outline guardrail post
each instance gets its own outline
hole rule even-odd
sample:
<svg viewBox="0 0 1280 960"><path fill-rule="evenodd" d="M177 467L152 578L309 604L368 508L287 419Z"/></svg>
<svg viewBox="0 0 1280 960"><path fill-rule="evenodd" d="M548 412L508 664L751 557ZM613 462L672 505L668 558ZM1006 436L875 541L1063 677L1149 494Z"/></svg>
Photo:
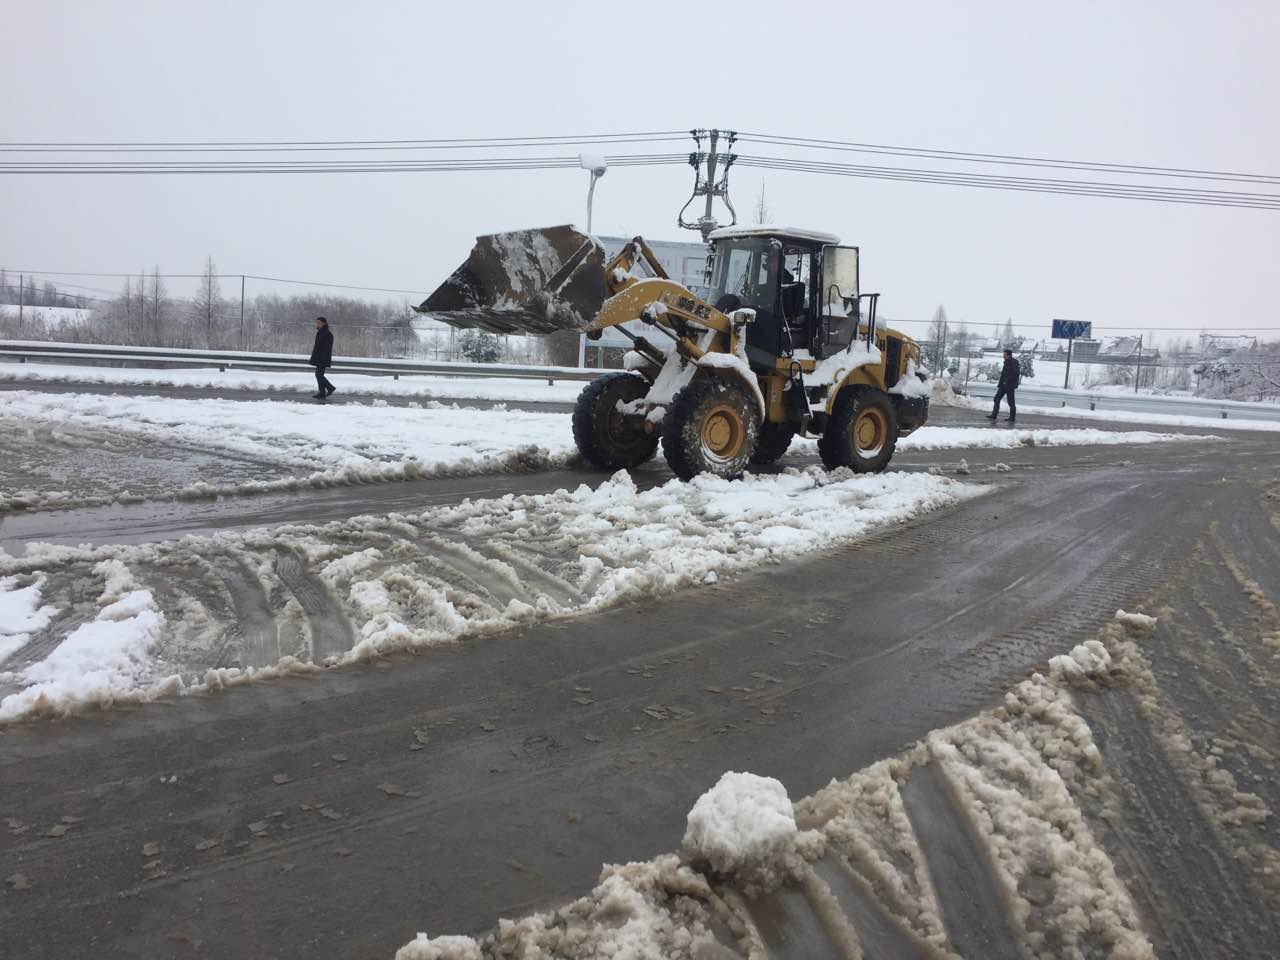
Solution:
<svg viewBox="0 0 1280 960"><path fill-rule="evenodd" d="M1226 409L1222 409L1221 412L1221 418L1225 420L1226 419L1228 418L1228 413Z"/></svg>
<svg viewBox="0 0 1280 960"><path fill-rule="evenodd" d="M549 378L547 382L549 386L554 386L555 384L555 380Z"/></svg>
<svg viewBox="0 0 1280 960"><path fill-rule="evenodd" d="M399 377L399 373L395 372L394 374L393 372L393 379L397 381L398 381Z"/></svg>
<svg viewBox="0 0 1280 960"><path fill-rule="evenodd" d="M1096 410L1096 401L1090 398L1090 403L1089 408L1092 412Z"/></svg>

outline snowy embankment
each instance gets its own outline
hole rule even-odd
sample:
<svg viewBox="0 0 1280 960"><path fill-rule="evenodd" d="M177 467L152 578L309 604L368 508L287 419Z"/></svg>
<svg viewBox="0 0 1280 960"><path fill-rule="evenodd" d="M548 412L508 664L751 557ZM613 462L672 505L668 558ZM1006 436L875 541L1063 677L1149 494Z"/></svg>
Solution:
<svg viewBox="0 0 1280 960"><path fill-rule="evenodd" d="M35 390L40 383L116 385L137 388L179 387L233 391L250 390L277 392L284 398L314 394L316 388L311 368L300 368L294 372L200 369L141 369L37 362L23 363L0 361L0 381L30 383ZM580 381L558 380L551 384L547 380L491 376L480 377L404 374L397 380L389 376L347 373L338 370L327 373L339 390L338 399L349 393L420 399L476 399L489 401L573 403L584 385ZM557 370L549 367L547 377L554 378Z"/></svg>
<svg viewBox="0 0 1280 960"><path fill-rule="evenodd" d="M874 530L979 494L984 489L924 473L863 476L816 468L733 482L704 477L641 491L625 472L597 487L465 502L412 514L185 539L176 543L86 549L33 544L23 558L0 559L0 611L14 611L0 626L11 652L0 664L0 721L36 714L61 714L120 700L146 700L185 690L206 690L293 670L361 661L398 650L425 647L668 592L837 546ZM51 614L65 634L47 635ZM314 617L315 603L318 594L327 612Z"/></svg>
<svg viewBox="0 0 1280 960"><path fill-rule="evenodd" d="M446 406L438 403L393 408L376 399L369 404L333 404L114 396L13 391L5 394L0 409L0 423L20 430L32 423L104 430L180 447L214 450L296 471L296 477L224 486L202 483L172 491L174 498L191 498L228 493L260 492L440 476L453 476L554 467L567 463L575 453L567 415ZM72 505L94 502L53 495L53 491L14 491L0 492L0 510L10 501L31 509L45 504Z"/></svg>
<svg viewBox="0 0 1280 960"><path fill-rule="evenodd" d="M229 484L210 481L169 490L168 497L183 499L421 478L544 469L567 465L575 457L570 414L450 407L436 402L392 408L383 401L323 405L311 402L249 401L14 391L6 393L0 409L0 425L22 430L37 424L55 431L62 426L154 441L171 446L213 451L290 470L289 476ZM938 451L955 449L1108 444L1127 445L1212 438L1138 431L1064 430L1022 430L925 426L899 442L899 451ZM136 498L127 490L89 497L58 490L13 490L0 493L0 510L84 505ZM814 441L796 440L791 455L817 456Z"/></svg>
<svg viewBox="0 0 1280 960"><path fill-rule="evenodd" d="M1101 956L1148 960L1155 955L1133 897L1097 836L1088 810L1110 783L1093 732L1073 700L1071 687L1122 683L1128 671L1140 669L1134 645L1155 625L1151 618L1119 612L1097 640L1088 640L1006 694L1001 706L930 734L897 757L880 761L793 804L781 781L749 773L727 772L692 806L681 850L646 862L605 866L592 893L556 910L502 922L485 938L420 935L397 951L397 960L481 960L518 956L527 960L574 960L607 956L691 960L793 956L986 958L988 936L1008 934L1004 954L1039 960ZM945 915L949 884L963 887L966 913ZM935 822L964 824L938 849ZM1001 916L973 917L973 910L996 910ZM976 954L961 945L980 942Z"/></svg>

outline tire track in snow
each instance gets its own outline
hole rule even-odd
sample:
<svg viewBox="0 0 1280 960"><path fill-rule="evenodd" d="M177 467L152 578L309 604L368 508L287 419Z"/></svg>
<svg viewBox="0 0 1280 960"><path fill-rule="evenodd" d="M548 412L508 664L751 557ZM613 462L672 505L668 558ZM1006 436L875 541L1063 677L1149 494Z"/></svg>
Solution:
<svg viewBox="0 0 1280 960"><path fill-rule="evenodd" d="M1022 960L1018 937L1008 921L1009 905L987 849L958 803L952 789L935 763L929 763L913 768L901 791L906 811L922 848L943 915L944 923L951 943L961 956L991 960Z"/></svg>
<svg viewBox="0 0 1280 960"><path fill-rule="evenodd" d="M237 559L225 554L212 558L211 565L224 582L232 599L241 643L240 658L242 667L262 667L274 665L280 660L279 628L260 583Z"/></svg>
<svg viewBox="0 0 1280 960"><path fill-rule="evenodd" d="M292 552L283 552L277 555L274 569L277 575L298 601L307 617L310 629L312 648L312 662L322 664L329 656L341 655L353 645L353 632L346 616L333 601L327 589L305 571L300 558Z"/></svg>

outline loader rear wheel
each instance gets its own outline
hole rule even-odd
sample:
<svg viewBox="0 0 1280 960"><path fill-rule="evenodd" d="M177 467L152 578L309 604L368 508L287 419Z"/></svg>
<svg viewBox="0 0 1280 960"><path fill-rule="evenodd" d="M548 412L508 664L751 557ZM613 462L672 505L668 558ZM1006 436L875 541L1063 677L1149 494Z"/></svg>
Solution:
<svg viewBox="0 0 1280 960"><path fill-rule="evenodd" d="M604 375L588 384L579 395L572 417L573 433L578 450L586 461L597 468L612 470L632 468L650 459L656 453L658 435L646 433L634 420L628 421L617 409L618 404L640 399L646 395L650 385L644 378L628 372L617 372Z"/></svg>
<svg viewBox="0 0 1280 960"><path fill-rule="evenodd" d="M755 449L750 459L750 463L762 465L773 463L787 452L795 434L794 428L788 424L769 422L761 426Z"/></svg>
<svg viewBox="0 0 1280 960"><path fill-rule="evenodd" d="M819 444L819 451L826 468L848 467L856 472L881 472L887 467L895 450L898 433L896 418L889 398L879 390L864 388L845 388L837 398L835 406Z"/></svg>
<svg viewBox="0 0 1280 960"><path fill-rule="evenodd" d="M741 475L755 450L759 428L759 415L755 399L736 383L711 377L704 377L694 380L677 394L668 409L663 421L662 444L665 458L675 474L686 481L698 473L707 473L726 478L734 478Z"/></svg>

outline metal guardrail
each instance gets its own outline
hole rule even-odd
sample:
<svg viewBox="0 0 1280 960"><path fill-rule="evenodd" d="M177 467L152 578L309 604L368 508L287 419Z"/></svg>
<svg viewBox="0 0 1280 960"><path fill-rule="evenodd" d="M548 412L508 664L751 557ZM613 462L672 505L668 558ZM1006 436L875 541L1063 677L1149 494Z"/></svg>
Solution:
<svg viewBox="0 0 1280 960"><path fill-rule="evenodd" d="M34 341L0 341L0 356L24 362L35 359L74 362L78 360L108 361L126 365L163 365L172 367L262 370L293 370L310 368L308 357L303 355L261 353L238 351L197 350ZM402 375L431 375L470 378L504 378L545 380L552 384L557 380L590 381L609 371L601 369L518 365L459 363L352 357L335 357L331 369L336 372L389 375L397 379Z"/></svg>
<svg viewBox="0 0 1280 960"><path fill-rule="evenodd" d="M1280 421L1280 404L1252 403L1237 401L1196 398L1163 397L1149 394L1124 394L1083 390L1070 390L1048 387L1022 386L1015 391L1018 401L1024 404L1095 410L1156 413L1173 416L1268 421ZM995 395L996 384L971 382L968 387L969 395L989 399Z"/></svg>

